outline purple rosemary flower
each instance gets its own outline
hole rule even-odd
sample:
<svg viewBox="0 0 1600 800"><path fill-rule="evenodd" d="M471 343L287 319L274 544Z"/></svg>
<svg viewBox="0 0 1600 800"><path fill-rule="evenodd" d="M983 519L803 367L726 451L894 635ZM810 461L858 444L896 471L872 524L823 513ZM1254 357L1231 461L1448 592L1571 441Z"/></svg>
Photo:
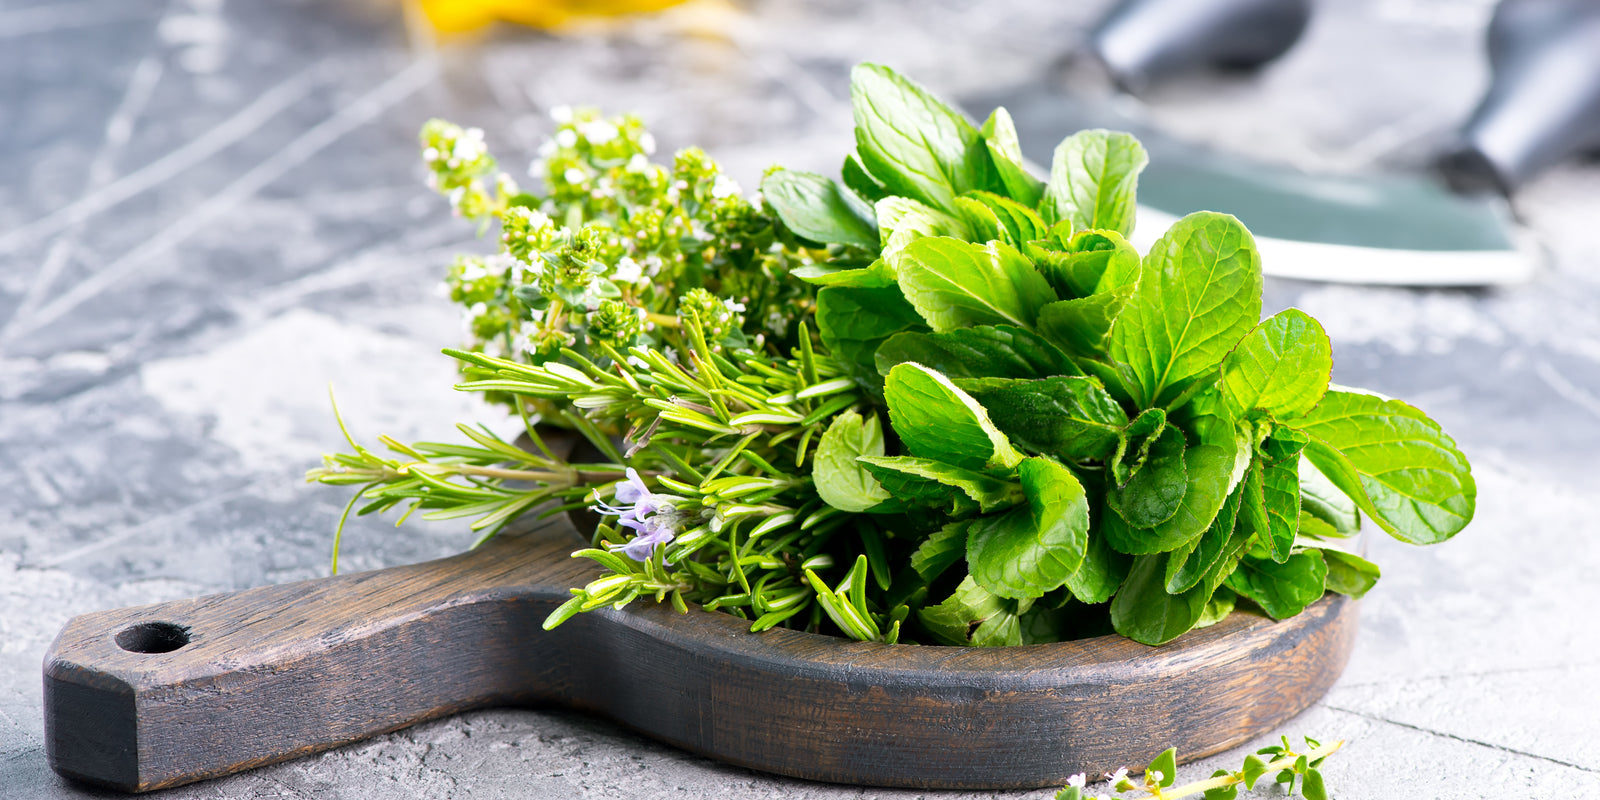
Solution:
<svg viewBox="0 0 1600 800"><path fill-rule="evenodd" d="M668 543L675 538L681 515L675 502L682 499L674 496L651 492L634 469L630 467L626 469L626 480L617 484L613 496L614 506L603 502L596 502L595 508L604 513L617 515L619 524L634 530L637 534L621 550L635 561L644 561L650 558L656 546Z"/></svg>

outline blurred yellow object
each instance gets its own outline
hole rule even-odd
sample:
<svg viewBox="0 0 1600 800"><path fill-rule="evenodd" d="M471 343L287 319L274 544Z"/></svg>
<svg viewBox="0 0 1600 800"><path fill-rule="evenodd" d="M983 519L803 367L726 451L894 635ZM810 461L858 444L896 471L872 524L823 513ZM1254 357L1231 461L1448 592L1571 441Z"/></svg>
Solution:
<svg viewBox="0 0 1600 800"><path fill-rule="evenodd" d="M423 15L435 31L442 33L456 33L475 30L499 21L511 22L541 28L555 28L579 18L609 16L654 11L678 4L684 0L417 0Z"/></svg>

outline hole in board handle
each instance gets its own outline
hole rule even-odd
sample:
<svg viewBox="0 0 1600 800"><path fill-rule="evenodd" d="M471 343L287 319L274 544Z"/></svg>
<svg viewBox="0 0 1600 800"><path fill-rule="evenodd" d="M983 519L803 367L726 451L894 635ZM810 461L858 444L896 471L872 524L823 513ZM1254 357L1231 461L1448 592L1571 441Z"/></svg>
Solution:
<svg viewBox="0 0 1600 800"><path fill-rule="evenodd" d="M122 649L131 652L147 654L156 654L172 652L188 644L190 640L188 627L166 622L149 622L136 624L125 628L116 635L115 642Z"/></svg>

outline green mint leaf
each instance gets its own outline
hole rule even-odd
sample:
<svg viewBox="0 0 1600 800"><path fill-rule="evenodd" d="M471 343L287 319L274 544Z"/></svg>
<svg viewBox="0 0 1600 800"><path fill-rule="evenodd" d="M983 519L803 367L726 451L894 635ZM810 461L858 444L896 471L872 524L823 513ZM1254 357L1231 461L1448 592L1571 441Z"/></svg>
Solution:
<svg viewBox="0 0 1600 800"><path fill-rule="evenodd" d="M1241 474L1237 463L1249 456L1249 448L1236 441L1231 444L1206 444L1189 447L1183 455L1188 487L1177 510L1170 519L1152 528L1136 529L1126 523L1115 505L1120 498L1115 492L1107 492L1107 501L1117 513L1106 515L1103 524L1108 543L1121 552L1135 555L1167 552L1179 548L1206 531L1221 509Z"/></svg>
<svg viewBox="0 0 1600 800"><path fill-rule="evenodd" d="M965 117L915 83L885 67L871 64L860 64L851 71L851 92L858 156L865 169L893 194L914 198L930 206L954 213L954 198L968 191L989 188L989 155L986 141Z"/></svg>
<svg viewBox="0 0 1600 800"><path fill-rule="evenodd" d="M833 180L813 173L780 169L765 176L761 183L761 193L766 202L790 230L806 239L825 244L846 244L874 250L879 247L878 228L872 208L855 196L845 191Z"/></svg>
<svg viewBox="0 0 1600 800"><path fill-rule="evenodd" d="M1042 306L1035 327L1040 334L1072 356L1087 359L1102 360L1106 357L1112 328L1133 293L1132 288L1122 288L1081 298L1057 301Z"/></svg>
<svg viewBox="0 0 1600 800"><path fill-rule="evenodd" d="M1327 567L1319 551L1311 550L1291 555L1283 564L1246 555L1226 580L1226 586L1254 602L1273 619L1284 619L1298 614L1308 605L1320 598L1324 592Z"/></svg>
<svg viewBox="0 0 1600 800"><path fill-rule="evenodd" d="M1309 459L1337 488L1356 502L1381 528L1397 538L1415 544L1433 544L1450 538L1470 521L1475 511L1476 487L1467 460L1435 422L1410 405L1371 394L1331 389L1320 404L1295 424L1312 439L1304 451Z"/></svg>
<svg viewBox="0 0 1600 800"><path fill-rule="evenodd" d="M1162 787L1169 787L1175 782L1177 770L1175 748L1170 748L1156 757L1147 767L1147 775L1151 770L1161 773L1161 778L1157 783Z"/></svg>
<svg viewBox="0 0 1600 800"><path fill-rule="evenodd" d="M1204 582L1181 594L1169 594L1164 588L1164 576L1169 553L1135 556L1128 576L1111 601L1110 610L1113 627L1119 634L1147 645L1159 645L1176 638L1193 627L1204 611L1210 592Z"/></svg>
<svg viewBox="0 0 1600 800"><path fill-rule="evenodd" d="M880 288L864 288L837 286L822 289L817 294L815 318L822 342L856 381L873 394L882 396L883 379L877 368L876 353L880 346L895 334L923 329L921 318L896 287L892 285Z"/></svg>
<svg viewBox="0 0 1600 800"><path fill-rule="evenodd" d="M1082 485L1070 470L1051 459L1036 457L1023 460L1017 470L1028 504L1000 515L977 518L969 525L968 560L970 574L978 584L996 595L1016 599L1038 597L1060 586L1079 568L1084 556L1089 521L1088 500Z"/></svg>
<svg viewBox="0 0 1600 800"><path fill-rule="evenodd" d="M1030 208L1037 208L1044 194L1046 184L1030 174L1025 169L1019 141L1012 118L1004 108L996 108L980 130L980 134L984 139L993 169L999 180L1000 186L1008 197Z"/></svg>
<svg viewBox="0 0 1600 800"><path fill-rule="evenodd" d="M1236 607L1237 595L1225 587L1220 587L1208 601L1200 616L1196 621L1193 629L1208 627L1224 620Z"/></svg>
<svg viewBox="0 0 1600 800"><path fill-rule="evenodd" d="M966 241L975 237L968 224L958 216L935 209L908 197L890 196L876 202L874 212L878 220L884 258L893 266L895 262L894 256L907 245L921 238L945 236Z"/></svg>
<svg viewBox="0 0 1600 800"><path fill-rule="evenodd" d="M1129 387L1139 407L1159 406L1165 396L1176 396L1188 382L1216 368L1234 345L1252 329L1260 317L1262 281L1259 256L1250 233L1232 216L1199 211L1178 221L1157 241L1143 261L1138 285L1112 330L1109 354L1126 367Z"/></svg>
<svg viewBox="0 0 1600 800"><path fill-rule="evenodd" d="M877 415L870 414L864 418L854 410L848 410L834 418L822 436L814 454L813 480L818 496L830 506L849 512L863 512L889 500L891 495L856 459L861 456L881 456L884 452L884 439Z"/></svg>
<svg viewBox="0 0 1600 800"><path fill-rule="evenodd" d="M994 595L978 585L968 575L950 597L936 606L925 607L918 612L918 617L923 626L934 638L942 643L959 646L1012 646L1022 644L1017 603Z"/></svg>
<svg viewBox="0 0 1600 800"><path fill-rule="evenodd" d="M943 333L904 333L893 336L876 349L876 368L881 373L886 373L899 363L916 362L937 370L954 379L969 378L1039 378L1057 375L1082 375L1076 365L1056 347L1041 337L1022 328L1002 325L962 328Z"/></svg>
<svg viewBox="0 0 1600 800"><path fill-rule="evenodd" d="M857 156L853 151L847 157L841 169L841 177L845 186L865 201L873 203L890 195L885 186L865 170Z"/></svg>
<svg viewBox="0 0 1600 800"><path fill-rule="evenodd" d="M1263 412L1279 420L1296 418L1315 407L1327 389L1332 367L1331 344L1319 323L1304 312L1291 308L1263 321L1247 334L1223 360L1221 383L1225 400L1233 416L1242 419L1252 412Z"/></svg>
<svg viewBox="0 0 1600 800"><path fill-rule="evenodd" d="M1024 244L1024 252L1037 263L1040 271L1062 297L1081 298L1096 294L1135 286L1141 274L1142 261L1136 249L1114 230L1082 230L1071 235L1063 243L1042 239Z"/></svg>
<svg viewBox="0 0 1600 800"><path fill-rule="evenodd" d="M1031 328L1042 305L1056 299L1054 293L1028 260L1010 246L1000 242L979 245L946 236L916 239L898 252L893 264L902 292L933 330L943 332L977 325L1002 324Z"/></svg>
<svg viewBox="0 0 1600 800"><path fill-rule="evenodd" d="M909 565L925 583L931 583L953 565L964 558L967 548L967 521L959 521L946 524L926 538L911 555Z"/></svg>
<svg viewBox="0 0 1600 800"><path fill-rule="evenodd" d="M1304 443L1283 444L1294 432L1281 428L1274 431L1264 444L1267 449L1279 451L1279 459L1258 458L1253 461L1245 481L1244 512L1274 561L1282 563L1288 558L1298 532L1300 514L1299 449Z"/></svg>
<svg viewBox="0 0 1600 800"><path fill-rule="evenodd" d="M1129 134L1096 129L1081 131L1066 138L1056 148L1043 206L1052 211L1056 219L1070 220L1076 230L1095 228L1113 230L1125 236L1132 232L1136 213L1135 193L1139 174L1148 162L1147 154L1137 140Z"/></svg>
<svg viewBox="0 0 1600 800"><path fill-rule="evenodd" d="M895 366L887 375L885 389L892 427L911 454L971 470L1008 470L1015 467L1023 458L990 420L980 403L957 387L944 375L919 364L906 363Z"/></svg>
<svg viewBox="0 0 1600 800"><path fill-rule="evenodd" d="M995 509L1015 505L1024 499L1021 487L1017 484L934 460L905 456L894 457L868 456L859 459L861 466L877 478L885 490L896 498L909 502L939 506L949 506L957 500L952 495L958 492L976 504L980 511L987 513Z"/></svg>
<svg viewBox="0 0 1600 800"><path fill-rule="evenodd" d="M1327 589L1358 599L1373 587L1381 576L1381 570L1377 565L1357 555L1333 548L1318 548L1327 567L1326 584Z"/></svg>
<svg viewBox="0 0 1600 800"><path fill-rule="evenodd" d="M1099 604L1109 600L1126 577L1131 566L1132 559L1127 555L1117 552L1108 545L1097 527L1091 527L1082 564L1066 581L1066 587L1074 598L1086 604ZM1102 515L1109 512L1103 506L1096 511Z"/></svg>
<svg viewBox="0 0 1600 800"><path fill-rule="evenodd" d="M1340 535L1349 535L1359 531L1360 519L1355 503L1335 486L1302 452L1299 469L1302 510L1324 522Z"/></svg>
<svg viewBox="0 0 1600 800"><path fill-rule="evenodd" d="M1248 543L1249 531L1238 523L1238 515L1246 485L1241 484L1227 498L1222 508L1202 536L1173 551L1168 561L1165 576L1165 591L1176 594L1186 591L1199 583L1207 576L1217 572L1219 564L1236 557Z"/></svg>
<svg viewBox="0 0 1600 800"><path fill-rule="evenodd" d="M958 214L968 227L973 241L984 242L999 240L1015 245L1010 236L1003 233L1000 219L992 208L968 194L955 198L955 204Z"/></svg>
<svg viewBox="0 0 1600 800"><path fill-rule="evenodd" d="M1160 408L1151 408L1143 411L1128 424L1120 435L1117 448L1111 460L1111 475L1115 486L1125 485L1133 472L1147 456L1150 447L1167 425L1166 412Z"/></svg>
<svg viewBox="0 0 1600 800"><path fill-rule="evenodd" d="M975 203L985 209L997 227L995 237L1019 249L1029 242L1048 235L1048 225L1030 208L1010 199L988 192L977 191L968 193L957 200L965 209Z"/></svg>
<svg viewBox="0 0 1600 800"><path fill-rule="evenodd" d="M1185 461L1186 444L1182 431L1169 423L1149 445L1147 452L1122 486L1111 489L1113 509L1133 528L1153 528L1170 519L1176 514L1188 490L1188 482Z"/></svg>
<svg viewBox="0 0 1600 800"><path fill-rule="evenodd" d="M1105 459L1112 453L1127 422L1124 410L1095 380L1082 377L1058 376L1033 380L997 378L957 379L953 382L981 403L996 425L1014 442L1028 450L1068 459Z"/></svg>

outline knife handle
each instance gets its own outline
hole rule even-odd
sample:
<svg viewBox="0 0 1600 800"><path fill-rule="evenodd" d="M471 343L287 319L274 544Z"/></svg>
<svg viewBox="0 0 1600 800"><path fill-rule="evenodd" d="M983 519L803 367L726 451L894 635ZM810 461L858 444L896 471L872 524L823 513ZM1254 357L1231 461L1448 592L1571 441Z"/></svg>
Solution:
<svg viewBox="0 0 1600 800"><path fill-rule="evenodd" d="M1258 67L1286 53L1302 36L1311 17L1312 0L1122 0L1103 17L1090 34L1090 48L1122 90L1138 92L1155 80L1198 68L1250 69Z"/></svg>
<svg viewBox="0 0 1600 800"><path fill-rule="evenodd" d="M574 625L542 632L542 619L597 573L588 561L568 557L583 541L565 515L498 537L474 551L432 562L82 615L68 623L45 656L44 707L48 758L56 771L71 778L128 791L147 791L292 758L470 708L556 701L571 695L572 674L564 657Z"/></svg>
<svg viewBox="0 0 1600 800"><path fill-rule="evenodd" d="M1574 155L1600 148L1600 4L1591 0L1501 0L1488 27L1486 44L1493 77L1483 99L1457 134L1457 142L1440 156L1437 166L1453 187L1463 191L1496 191L1507 194L1540 171Z"/></svg>

